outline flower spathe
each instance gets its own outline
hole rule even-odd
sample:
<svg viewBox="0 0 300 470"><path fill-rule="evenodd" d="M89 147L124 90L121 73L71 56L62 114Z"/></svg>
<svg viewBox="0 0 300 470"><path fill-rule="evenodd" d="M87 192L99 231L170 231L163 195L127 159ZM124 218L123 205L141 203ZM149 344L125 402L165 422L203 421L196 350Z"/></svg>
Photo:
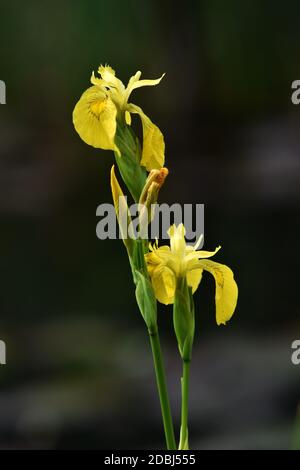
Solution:
<svg viewBox="0 0 300 470"><path fill-rule="evenodd" d="M153 169L158 169L164 166L164 157L165 147L163 135L159 129L143 111L140 107L128 102L130 96L133 90L145 86L152 86L156 85L160 82L164 75L158 79L152 80L140 80L141 72L139 71L131 77L126 87L124 85L121 80L116 77L115 72L111 67L101 65L98 70L100 78L97 78L93 72L91 78L92 86L87 89L82 95L75 107L73 113L73 122L76 130L83 141L94 147L114 151L120 156L120 151L115 142L115 137L117 128L118 120L122 121L128 125L131 125L131 114L138 114L141 119L143 130L143 143L142 154L140 164L150 171Z"/></svg>
<svg viewBox="0 0 300 470"><path fill-rule="evenodd" d="M215 255L220 248L220 246L216 248L213 252L197 250L201 240L201 236L195 246L187 245L185 241L185 229L183 224L171 226L168 232L170 239L170 246L164 246L158 247L157 242L149 247L151 251L145 255L147 264L148 270L157 299L164 304L170 304L174 303L177 280L186 276L187 283L192 289L193 294L199 286L202 276L203 270L210 272L214 276L216 287L215 295L216 311L216 321L218 325L224 324L230 319L234 312L236 306L238 294L238 288L233 276L231 269L225 265L206 259Z"/></svg>

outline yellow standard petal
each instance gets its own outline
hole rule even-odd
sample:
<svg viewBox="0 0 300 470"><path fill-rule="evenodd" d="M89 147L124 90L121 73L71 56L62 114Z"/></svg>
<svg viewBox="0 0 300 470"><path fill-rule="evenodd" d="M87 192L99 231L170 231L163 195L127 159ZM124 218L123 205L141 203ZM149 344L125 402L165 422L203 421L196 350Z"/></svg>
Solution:
<svg viewBox="0 0 300 470"><path fill-rule="evenodd" d="M105 83L105 86L112 88L118 89L120 92L124 92L125 88L121 80L119 79L115 76L115 72L110 66L106 65L105 66L101 65L100 65L98 69L98 72Z"/></svg>
<svg viewBox="0 0 300 470"><path fill-rule="evenodd" d="M75 129L83 141L96 148L115 151L119 153L118 149L114 142L116 130L116 118L117 112L116 107L112 101L103 90L100 86L92 86L85 91L76 105L73 112L73 121Z"/></svg>
<svg viewBox="0 0 300 470"><path fill-rule="evenodd" d="M203 260L199 260L199 266L213 275L215 280L216 288L215 294L216 310L216 321L218 325L226 323L232 316L236 307L238 295L238 288L231 269L225 265L208 260Z"/></svg>
<svg viewBox="0 0 300 470"><path fill-rule="evenodd" d="M163 135L159 129L145 114L140 107L132 104L128 104L127 110L131 113L138 114L141 118L143 130L143 143L142 156L140 164L145 167L146 167L147 171L151 171L153 169L161 169L164 165L165 155L165 146L164 139Z"/></svg>
<svg viewBox="0 0 300 470"><path fill-rule="evenodd" d="M170 243L172 252L176 253L180 256L181 255L185 255L186 246L185 237L185 228L183 224L182 223L177 226L174 224L169 228L168 233L168 234L170 238Z"/></svg>
<svg viewBox="0 0 300 470"><path fill-rule="evenodd" d="M186 248L186 254L185 259L187 262L194 259L198 259L209 258L215 255L221 248L221 246L219 246L213 251L195 250L191 245L187 245Z"/></svg>
<svg viewBox="0 0 300 470"><path fill-rule="evenodd" d="M148 86L154 86L160 83L165 74L163 74L160 78L156 79L146 79L140 80L141 74L139 70L135 75L131 77L126 88L126 101L128 101L130 95L133 90L141 87Z"/></svg>

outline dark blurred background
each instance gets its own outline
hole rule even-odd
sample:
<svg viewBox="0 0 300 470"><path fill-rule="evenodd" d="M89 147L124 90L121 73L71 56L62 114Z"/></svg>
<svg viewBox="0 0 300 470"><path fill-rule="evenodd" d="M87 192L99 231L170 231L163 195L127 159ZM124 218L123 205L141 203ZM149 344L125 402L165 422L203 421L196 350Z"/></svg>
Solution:
<svg viewBox="0 0 300 470"><path fill-rule="evenodd" d="M147 332L135 305L133 285L124 248L119 241L99 241L96 237L96 206L111 199L108 177L114 154L86 146L73 130L71 115L76 101L89 84L90 73L101 63L109 63L124 82L139 69L147 79L167 74L159 86L135 91L131 101L141 106L166 135L166 163L171 173L160 195L165 202L205 203L205 249L214 249L219 243L223 246L216 259L233 267L240 291L238 307L231 321L224 327L215 326L213 278L205 276L195 296L197 319L197 332L192 366L190 412L190 446L201 449L285 449L290 448L296 411L300 396L300 367L291 364L291 342L300 339L298 257L300 190L300 108L291 103L291 82L300 78L300 2L217 0L188 1L177 7L175 2L123 0L11 1L1 1L0 58L0 79L7 83L7 105L0 105L0 338L7 344L7 364L0 366L0 448L98 449L161 448L164 441ZM180 368L170 309L161 308L159 318L163 347L177 431L179 426Z"/></svg>

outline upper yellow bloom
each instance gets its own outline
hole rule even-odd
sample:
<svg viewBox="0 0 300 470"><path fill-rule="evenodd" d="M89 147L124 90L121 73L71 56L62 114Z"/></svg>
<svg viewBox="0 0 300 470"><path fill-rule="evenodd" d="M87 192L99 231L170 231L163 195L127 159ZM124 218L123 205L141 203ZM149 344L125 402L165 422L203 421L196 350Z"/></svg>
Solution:
<svg viewBox="0 0 300 470"><path fill-rule="evenodd" d="M164 75L155 80L140 80L141 72L139 71L131 77L126 87L115 75L115 71L110 67L100 65L98 72L101 78L97 78L93 72L91 78L92 86L85 91L74 108L73 115L73 122L76 130L84 142L94 147L104 149L109 149L117 152L120 156L120 151L115 142L115 138L117 126L117 119L125 121L127 125L131 125L131 114L138 114L141 118L143 130L143 142L142 155L140 163L143 166L149 171L153 169L158 169L164 166L164 155L165 147L163 135L159 129L146 115L140 107L128 102L130 96L133 90L145 86L151 86L156 85L160 82Z"/></svg>
<svg viewBox="0 0 300 470"><path fill-rule="evenodd" d="M216 285L215 301L216 303L216 318L217 324L224 324L230 319L234 312L237 303L238 289L235 281L231 269L225 265L206 259L213 256L220 248L220 246L216 248L214 252L202 251L196 251L201 241L201 236L195 246L186 245L185 238L185 229L182 223L178 226L172 225L168 232L170 239L170 246L164 246L158 247L156 243L150 246L150 252L145 255L149 273L156 296L159 301L164 304L172 304L174 301L177 281L179 278L186 277L187 282L194 293L198 287L202 277L203 270L210 272L214 277Z"/></svg>

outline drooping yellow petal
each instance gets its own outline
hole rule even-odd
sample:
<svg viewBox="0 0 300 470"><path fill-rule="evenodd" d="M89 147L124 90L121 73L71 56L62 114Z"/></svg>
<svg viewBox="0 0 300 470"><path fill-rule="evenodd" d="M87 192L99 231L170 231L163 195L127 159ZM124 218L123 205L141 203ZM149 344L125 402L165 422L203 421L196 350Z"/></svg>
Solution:
<svg viewBox="0 0 300 470"><path fill-rule="evenodd" d="M233 276L233 273L231 269L225 265L208 260L199 260L199 266L211 273L214 277L216 286L215 296L216 308L216 321L218 325L226 323L232 316L236 307L238 294L238 288Z"/></svg>
<svg viewBox="0 0 300 470"><path fill-rule="evenodd" d="M147 264L149 272L151 275L151 271L160 265L165 265L169 262L170 258L170 247L165 245L158 248L156 248L152 245L150 243L149 248L150 249L149 253L145 254L145 257Z"/></svg>
<svg viewBox="0 0 300 470"><path fill-rule="evenodd" d="M83 141L92 146L98 148L115 151L119 153L119 150L115 144L114 141L116 130L116 118L117 112L116 107L112 101L99 86L92 86L84 92L74 108L73 115L73 122L76 130Z"/></svg>
<svg viewBox="0 0 300 470"><path fill-rule="evenodd" d="M165 266L159 266L151 272L149 272L151 280L155 295L158 301L166 305L174 303L174 299L176 287L176 279L173 271Z"/></svg>
<svg viewBox="0 0 300 470"><path fill-rule="evenodd" d="M165 146L164 139L163 135L159 129L145 114L140 107L132 104L128 104L127 109L130 113L134 113L139 115L141 119L142 123L143 131L143 141L142 156L140 164L145 167L149 172L153 169L159 169L163 167L165 158L164 154L165 150Z"/></svg>

